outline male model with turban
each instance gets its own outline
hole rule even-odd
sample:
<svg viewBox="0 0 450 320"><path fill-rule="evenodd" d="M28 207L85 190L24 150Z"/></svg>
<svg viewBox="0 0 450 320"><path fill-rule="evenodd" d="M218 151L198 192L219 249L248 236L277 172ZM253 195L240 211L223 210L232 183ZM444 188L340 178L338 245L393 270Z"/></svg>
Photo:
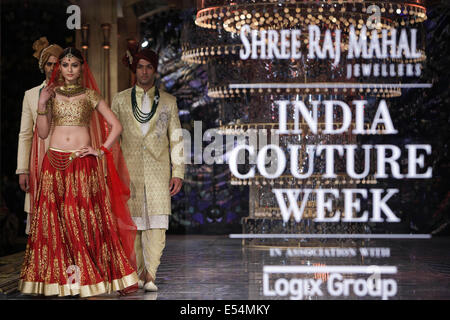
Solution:
<svg viewBox="0 0 450 320"><path fill-rule="evenodd" d="M37 86L26 91L23 100L21 120L18 144L17 167L16 172L19 176L19 183L22 190L26 193L24 211L28 214L27 218L26 231L28 235L30 224L30 198L29 191L30 155L34 129L36 121L39 96L41 89L47 84L51 77L53 69L57 62L59 55L64 51L61 47L55 44L50 45L46 37L42 37L35 41L33 45L34 52L33 56L38 59L38 63L40 71L45 74L45 78L44 82ZM48 140L45 144L48 145Z"/></svg>
<svg viewBox="0 0 450 320"><path fill-rule="evenodd" d="M139 286L147 291L158 291L155 284L156 274L165 244L165 233L168 227L171 210L171 198L181 190L184 174L183 151L183 142L176 98L155 86L158 58L157 54L149 49L144 49L138 52L127 51L124 61L136 76L136 85L116 94L112 102L112 109L122 124L121 146L130 177L130 186L131 196L128 202L132 217L138 229L135 245L136 252L138 273L140 277Z"/></svg>

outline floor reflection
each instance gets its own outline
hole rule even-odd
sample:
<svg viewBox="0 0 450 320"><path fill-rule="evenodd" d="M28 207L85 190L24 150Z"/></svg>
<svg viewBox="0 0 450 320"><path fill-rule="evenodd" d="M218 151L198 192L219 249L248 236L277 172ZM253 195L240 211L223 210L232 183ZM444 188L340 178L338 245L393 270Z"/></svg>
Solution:
<svg viewBox="0 0 450 320"><path fill-rule="evenodd" d="M391 300L404 299L450 299L450 237L441 237L423 240L373 240L341 242L337 244L304 242L298 247L256 246L243 246L240 239L230 239L226 236L183 236L169 235L156 282L159 289L158 293L146 293L142 290L123 298L116 294L93 297L88 299L161 300L171 299L208 300L229 299L244 300L251 299L262 300L299 298L312 300L331 299L376 299L387 298ZM17 293L7 298L24 299L30 298ZM349 270L341 270L328 268L350 266ZM327 284L330 280L334 280L330 291ZM335 295L339 290L343 291L342 295ZM266 279L266 291L263 287ZM392 294L394 285L396 294Z"/></svg>

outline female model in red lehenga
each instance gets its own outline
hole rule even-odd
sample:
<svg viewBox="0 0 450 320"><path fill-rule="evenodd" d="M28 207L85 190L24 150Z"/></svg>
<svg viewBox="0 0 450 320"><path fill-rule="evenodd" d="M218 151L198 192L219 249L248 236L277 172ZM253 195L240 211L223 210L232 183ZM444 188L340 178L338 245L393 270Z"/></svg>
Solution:
<svg viewBox="0 0 450 320"><path fill-rule="evenodd" d="M18 289L23 293L66 296L78 294L83 297L118 291L123 292L136 287L137 278L133 247L136 228L131 219L126 203L129 190L125 186L127 182L127 173L120 150L116 141L122 130L120 123L96 90L96 85L80 52L74 48L66 48L59 58L59 65L54 72L50 85L43 89L40 95L31 163L32 173L31 194L33 209L31 227ZM50 133L51 137L48 150L44 148L43 141ZM110 127L108 136L104 119ZM58 79L65 83L57 86ZM116 165L122 174L117 174Z"/></svg>

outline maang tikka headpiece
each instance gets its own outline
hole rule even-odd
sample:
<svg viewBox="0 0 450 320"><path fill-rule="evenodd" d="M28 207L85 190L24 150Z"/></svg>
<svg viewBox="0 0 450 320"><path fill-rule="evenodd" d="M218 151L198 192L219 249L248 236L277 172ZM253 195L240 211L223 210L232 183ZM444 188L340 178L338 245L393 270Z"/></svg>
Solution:
<svg viewBox="0 0 450 320"><path fill-rule="evenodd" d="M71 52L71 48L69 48L69 52L62 58L65 58L70 59L75 57L76 58Z"/></svg>

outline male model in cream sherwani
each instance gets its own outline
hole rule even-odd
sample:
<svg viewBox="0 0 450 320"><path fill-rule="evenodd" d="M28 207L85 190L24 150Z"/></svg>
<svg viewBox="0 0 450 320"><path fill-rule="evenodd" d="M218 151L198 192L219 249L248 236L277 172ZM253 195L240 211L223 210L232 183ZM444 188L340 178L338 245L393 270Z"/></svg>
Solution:
<svg viewBox="0 0 450 320"><path fill-rule="evenodd" d="M50 45L45 37L41 37L40 39L35 41L33 45L34 52L33 56L39 60L39 67L42 73L45 73L46 78L44 82L37 86L26 91L23 100L21 121L18 144L17 167L16 172L19 176L19 184L22 190L26 193L24 211L28 213L26 228L26 233L29 234L30 222L30 212L29 175L30 171L29 169L31 149L33 134L37 116L37 110L40 91L50 79L55 65L59 57L63 50L60 46L54 44ZM45 144L48 145L48 140Z"/></svg>
<svg viewBox="0 0 450 320"><path fill-rule="evenodd" d="M133 56L128 52L129 61L128 65L132 71L136 73L136 85L115 95L111 107L123 126L123 131L121 137L121 146L130 176L130 186L131 196L128 203L132 217L138 229L135 245L138 273L140 277L139 286L147 291L158 291L155 283L156 273L165 244L165 233L168 227L171 210L171 197L180 191L184 174L184 165L182 160L183 144L180 121L175 97L161 90L154 86L158 60L156 53L148 49L144 49Z"/></svg>

